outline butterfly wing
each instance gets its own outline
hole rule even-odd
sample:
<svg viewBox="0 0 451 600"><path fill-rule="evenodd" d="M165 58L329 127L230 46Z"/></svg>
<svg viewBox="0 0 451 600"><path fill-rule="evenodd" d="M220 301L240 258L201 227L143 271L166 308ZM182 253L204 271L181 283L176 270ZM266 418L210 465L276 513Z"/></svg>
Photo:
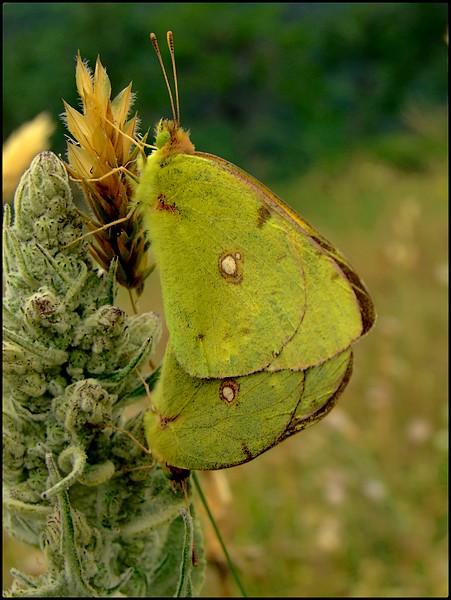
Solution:
<svg viewBox="0 0 451 600"><path fill-rule="evenodd" d="M137 199L149 229L162 284L165 313L175 355L181 366L192 376L202 378L236 377L262 370L304 369L319 364L340 353L361 335L369 320L364 314L356 288L366 291L352 269L318 233L258 181L228 162L207 154L177 154L161 157L156 154L149 158L139 186Z"/></svg>
<svg viewBox="0 0 451 600"><path fill-rule="evenodd" d="M169 342L159 383L153 398L153 411L149 411L145 417L146 435L152 452L162 465L190 470L195 469L206 470L219 469L234 466L251 460L293 434L313 424L327 414L346 385L351 373L352 355L349 349L320 365L304 371L283 370L271 373L264 371L242 377L221 379L202 379L191 377L181 368Z"/></svg>

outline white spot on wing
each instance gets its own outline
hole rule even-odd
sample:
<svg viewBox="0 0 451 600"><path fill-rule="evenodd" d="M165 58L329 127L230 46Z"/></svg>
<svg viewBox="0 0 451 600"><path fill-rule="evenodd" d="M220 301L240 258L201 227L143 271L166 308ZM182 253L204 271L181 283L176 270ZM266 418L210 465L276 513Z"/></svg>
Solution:
<svg viewBox="0 0 451 600"><path fill-rule="evenodd" d="M240 384L236 380L232 379L227 379L222 381L220 388L220 398L228 404L236 403L236 402L240 387Z"/></svg>
<svg viewBox="0 0 451 600"><path fill-rule="evenodd" d="M237 251L233 252L228 251L223 253L219 258L218 265L220 274L227 282L236 284L241 283L243 277L242 274L242 268L243 258L241 253Z"/></svg>
<svg viewBox="0 0 451 600"><path fill-rule="evenodd" d="M235 397L235 394L234 389L228 386L224 386L222 390L223 396L226 401L231 402L233 401Z"/></svg>

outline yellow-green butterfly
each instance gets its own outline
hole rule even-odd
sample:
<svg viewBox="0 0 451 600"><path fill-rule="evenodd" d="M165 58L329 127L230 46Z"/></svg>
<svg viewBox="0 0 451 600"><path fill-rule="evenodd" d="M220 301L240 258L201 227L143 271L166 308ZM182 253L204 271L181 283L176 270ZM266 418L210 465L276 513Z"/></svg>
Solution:
<svg viewBox="0 0 451 600"><path fill-rule="evenodd" d="M181 129L172 35L167 33L176 84L176 111L164 69L173 109L174 120L161 119L156 130L156 150L147 158L136 194L136 208L143 213L161 280L166 320L170 335L161 376L145 421L146 438L153 453L168 469L220 469L249 461L286 438L318 420L330 410L350 378L352 362L351 345L373 326L375 314L367 289L344 257L317 231L260 182L222 158L196 151L187 132ZM156 37L150 36L162 65Z"/></svg>

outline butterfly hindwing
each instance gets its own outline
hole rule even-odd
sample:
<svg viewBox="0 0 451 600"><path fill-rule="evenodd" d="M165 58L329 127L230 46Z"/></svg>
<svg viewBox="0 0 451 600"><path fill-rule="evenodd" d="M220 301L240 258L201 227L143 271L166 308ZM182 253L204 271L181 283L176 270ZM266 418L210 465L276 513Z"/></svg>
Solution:
<svg viewBox="0 0 451 600"><path fill-rule="evenodd" d="M153 411L147 413L145 419L146 434L153 452L162 464L189 470L195 469L208 470L234 466L251 460L293 434L311 425L324 416L334 405L336 395L340 394L349 379L352 356L350 350L346 350L322 365L303 371L284 370L270 373L262 371L242 377L219 379L198 379L187 374L178 362L170 342L167 349L160 380L153 401Z"/></svg>

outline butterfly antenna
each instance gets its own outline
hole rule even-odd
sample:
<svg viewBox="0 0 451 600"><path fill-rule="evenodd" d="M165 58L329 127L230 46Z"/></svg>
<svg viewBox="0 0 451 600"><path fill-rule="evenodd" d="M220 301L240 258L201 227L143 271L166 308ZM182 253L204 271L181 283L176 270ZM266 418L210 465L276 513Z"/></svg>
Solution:
<svg viewBox="0 0 451 600"><path fill-rule="evenodd" d="M172 91L169 82L164 64L162 58L157 39L156 35L152 32L150 35L151 42L153 46L160 64L162 71L166 84L170 100L173 117L174 120L177 124L177 115L175 109L174 101Z"/></svg>
<svg viewBox="0 0 451 600"><path fill-rule="evenodd" d="M174 46L173 35L172 31L167 31L167 39L168 47L170 52L172 65L174 82L175 96L175 100L177 115L177 125L181 125L181 118L179 96L178 81L177 74L175 57Z"/></svg>

